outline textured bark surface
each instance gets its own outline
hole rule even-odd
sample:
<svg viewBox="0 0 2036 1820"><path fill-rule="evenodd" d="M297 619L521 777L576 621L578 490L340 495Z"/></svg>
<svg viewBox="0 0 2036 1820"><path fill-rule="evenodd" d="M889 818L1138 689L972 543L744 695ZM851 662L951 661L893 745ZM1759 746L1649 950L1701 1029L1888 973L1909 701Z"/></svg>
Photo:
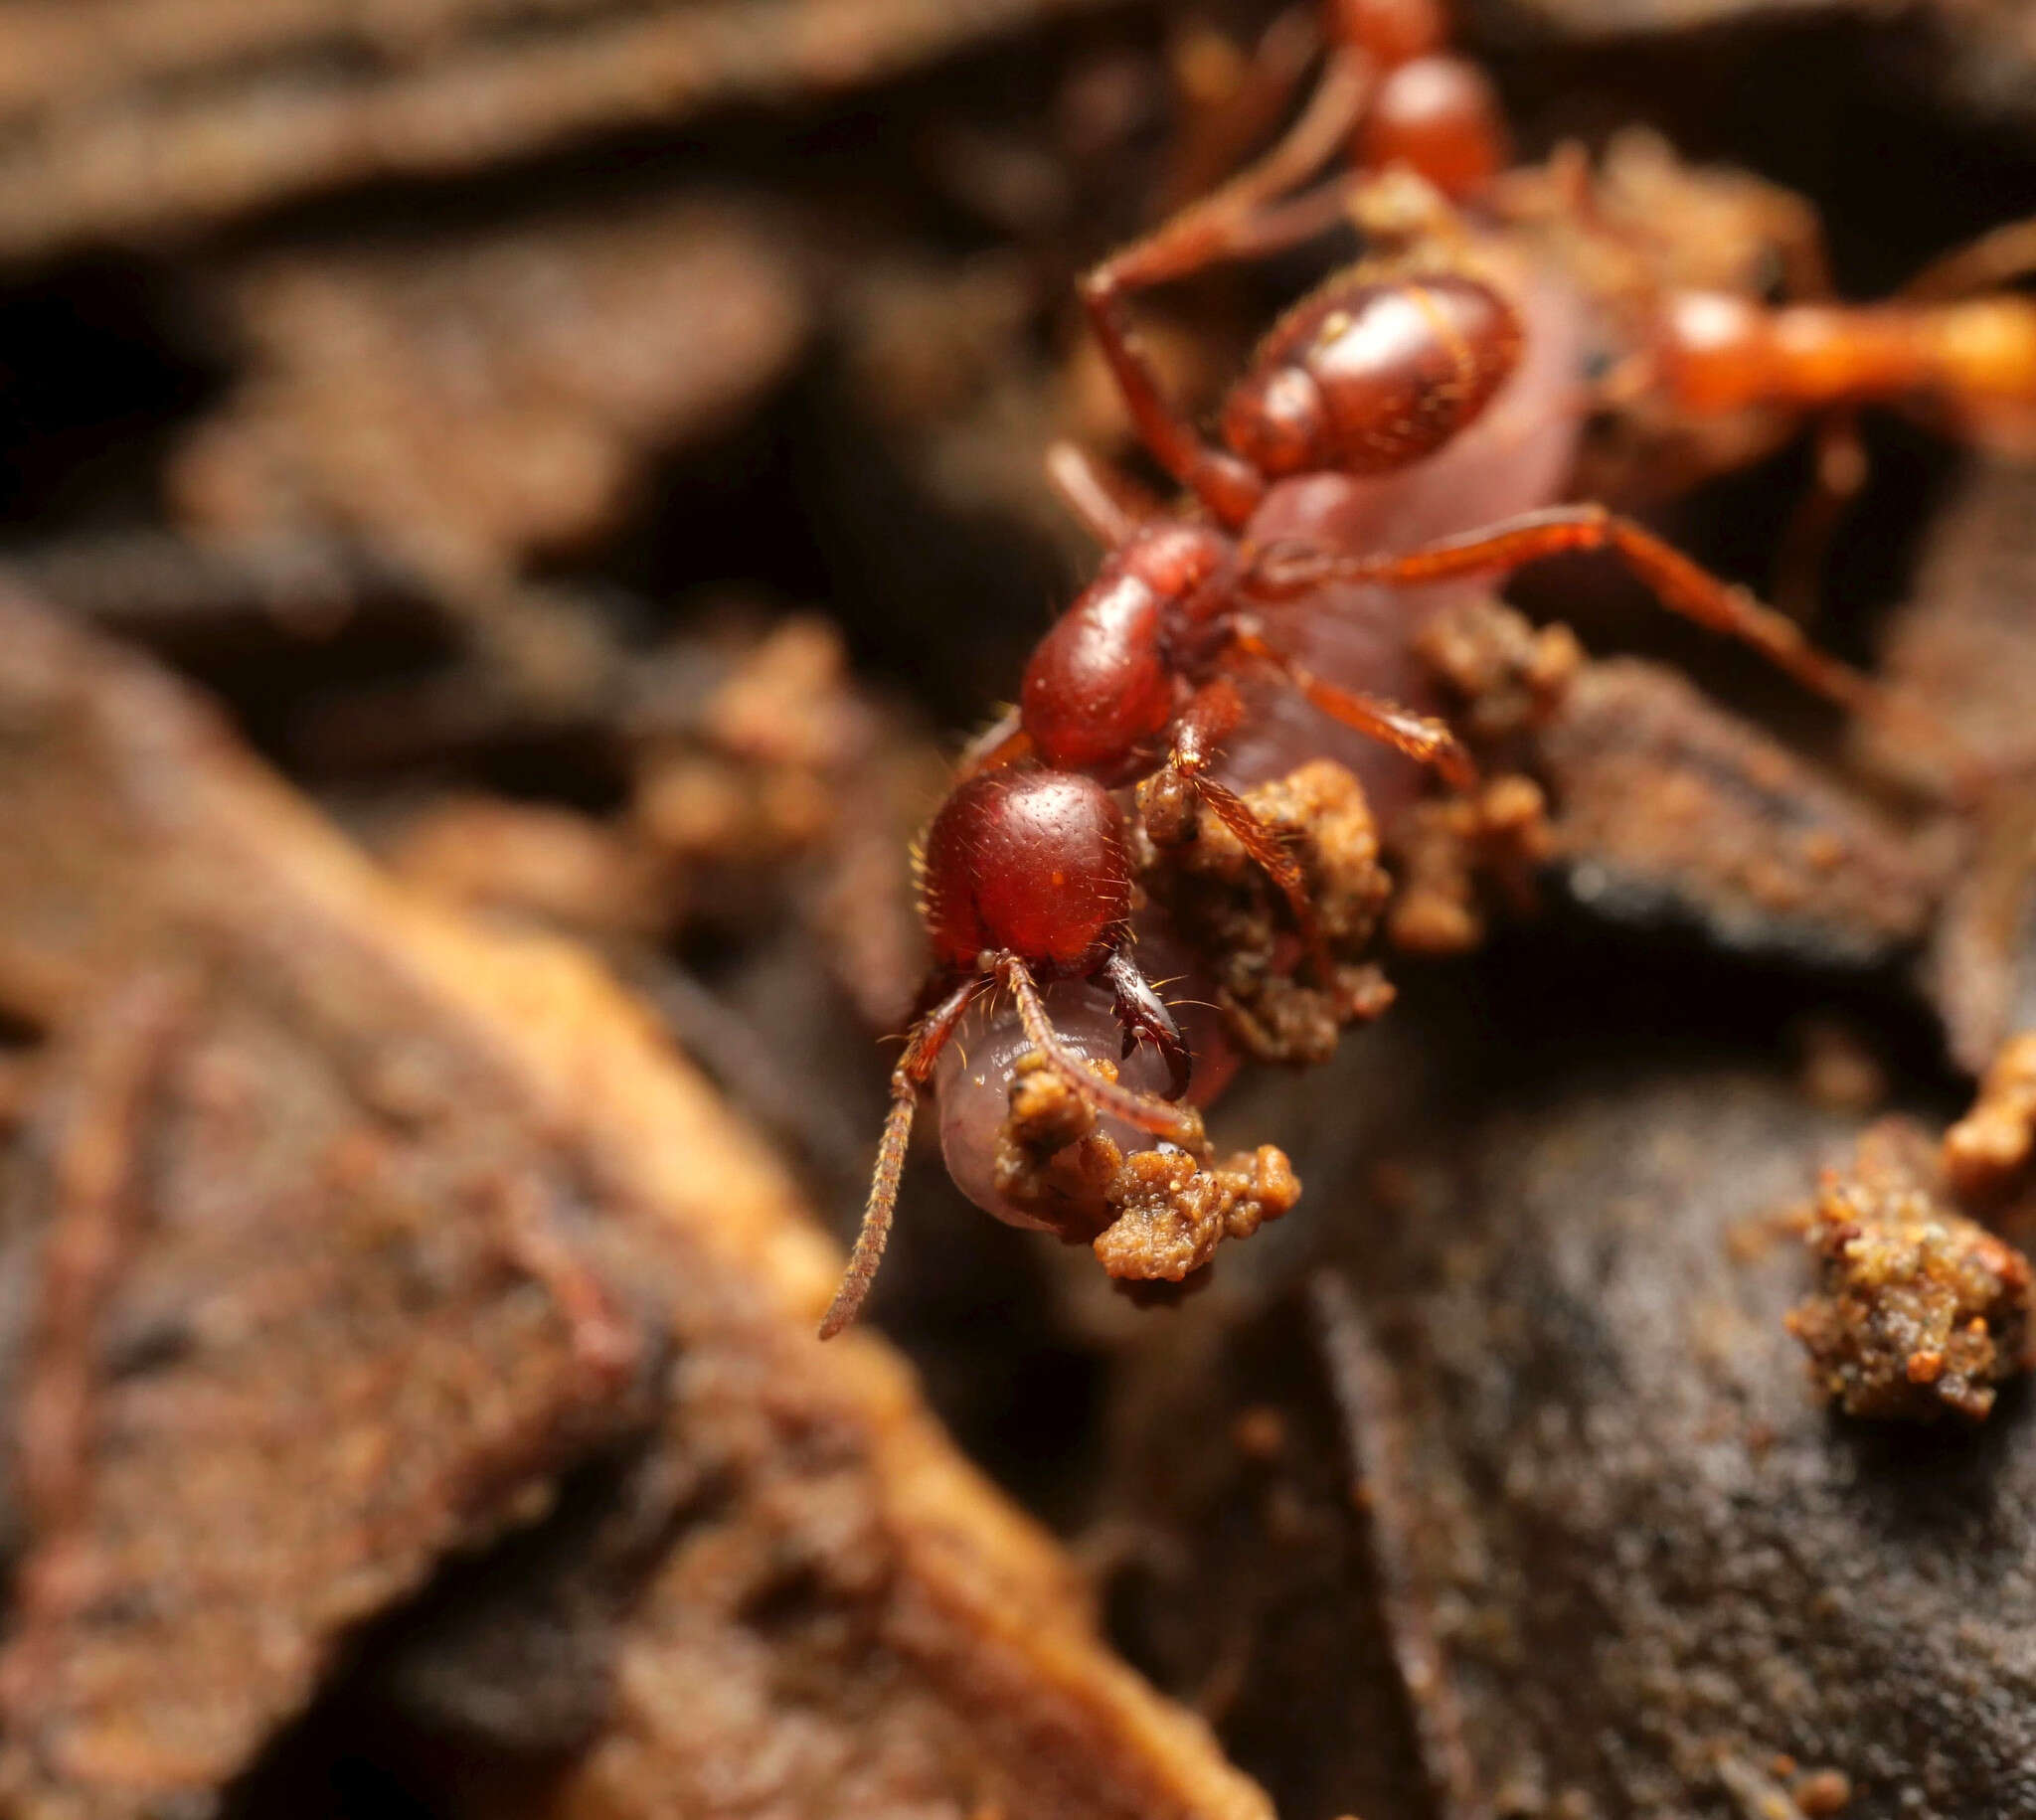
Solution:
<svg viewBox="0 0 2036 1820"><path fill-rule="evenodd" d="M1628 660L1589 665L1535 746L1549 783L1556 864L1570 895L1610 917L1691 926L1723 949L1791 953L1813 964L1862 966L1884 962L1920 941L1935 910L1942 873L1914 838L1755 727L1723 711L1672 671Z"/></svg>
<svg viewBox="0 0 2036 1820"><path fill-rule="evenodd" d="M1428 1086L1376 1116L1369 1163L1331 1204L1310 1209L1328 1260L1307 1287L1246 1323L1209 1317L1156 1353L1122 1415L1140 1444L1118 1456L1117 1505L1155 1532L1115 1588L1138 1657L1219 1703L1237 1748L1276 1762L1275 1791L1298 1812L1331 1812L1333 1800L1389 1814L1797 1818L1845 1787L1847 1820L2015 1813L2036 1799L2036 1661L2030 1521L2036 1442L2025 1389L2011 1389L1979 1431L1848 1422L1818 1399L1782 1318L1811 1281L1804 1237L1816 1168L1852 1158L1857 1122L1812 1107L1788 1079L1661 1049L1612 1075L1587 1067L1508 1086L1498 1110L1441 1060ZM1349 1093L1387 1099L1421 1065L1386 1057L1335 1070ZM1403 1719L1381 1703L1382 1657L1406 1690ZM1337 1514L1337 1458L1357 1489Z"/></svg>
<svg viewBox="0 0 2036 1820"><path fill-rule="evenodd" d="M1798 515L1816 456L1789 413L1701 425L1645 393L1652 276L1758 298L1821 287L1797 232L1820 220L1838 296L1880 299L1971 237L2036 212L2028 0L1450 0L1453 43L1493 80L1554 258L1610 302L1576 321L1553 279L1527 312L1547 401L1605 401L1568 491L1620 504L1946 722L2000 773L1977 809L1906 793L1928 741L1855 764L1831 714L1588 560L1542 566L1400 650L1414 601L1352 586L1305 603L1343 680L1387 691L1433 662L1504 793L1379 820L1397 907L1429 905L1428 947L1389 958L1392 1008L1320 1066L1245 1065L1209 1116L1215 1143L1290 1154L1303 1198L1163 1307L1115 1295L1091 1254L981 1217L920 1144L862 1338L812 1342L839 1260L806 1218L852 1230L924 952L908 855L964 743L1099 561L1042 472L1060 436L1164 484L1139 453L1074 288L1083 269L1243 166L1314 79L1302 0L0 0L0 570L166 664L0 601L0 1812L30 1820L596 1820L1204 1815L1302 1820L2000 1820L2031 1794L2027 1387L1922 1436L1823 1411L1782 1318L1818 1281L1795 1216L1874 1117L1954 1118L2008 1029L2036 1026L2033 496L2025 471L1891 411L1862 414L1870 471L1818 569ZM2029 1100L2012 1051L1962 1151L1990 1237L1924 1218L1857 1256L1838 1189L1825 1356L1883 1411L1975 1402L2014 1355ZM1169 395L1206 425L1268 326L1359 247L1346 233L1140 293L1132 310ZM1229 757L1321 758L1339 736L1310 707L1257 698ZM1253 872L1230 956L1307 991L1303 957ZM1599 152L1598 234L1575 231L1573 143ZM1409 493L1465 512L1443 462ZM1544 857L1522 776L1544 788L1557 851Z"/></svg>
<svg viewBox="0 0 2036 1820"><path fill-rule="evenodd" d="M1804 1278L1801 1244L1786 1216L1802 1204L1813 1162L1844 1159L1842 1128L1779 1082L1740 1072L1639 1069L1625 1081L1583 1080L1482 1123L1468 1144L1412 1165L1400 1243L1350 1279L1393 1388L1407 1467L1399 1490L1415 1572L1434 1604L1440 1652L1485 1799L1532 1790L1531 1811L1734 1815L1787 1787L1777 1756L1850 1778L1848 1816L2011 1812L2036 1800L2036 1660L2028 1512L2036 1462L2025 1398L1975 1437L1843 1425L1812 1400L1782 1318Z"/></svg>
<svg viewBox="0 0 2036 1820"><path fill-rule="evenodd" d="M477 235L417 234L255 260L231 272L219 286L221 308L251 359L236 395L174 454L167 482L182 520L210 538L339 532L455 574L518 567L525 556L585 547L628 505L650 455L705 437L739 417L788 368L803 341L809 315L791 236L770 232L762 210L723 198L620 202L590 219L580 212Z"/></svg>
<svg viewBox="0 0 2036 1820"><path fill-rule="evenodd" d="M8 125L0 166L0 251L34 255L103 240L161 241L308 194L393 176L457 175L598 135L678 121L716 104L784 101L842 91L1095 0L731 0L637 6L602 0L433 0L428 6L354 6L327 0L249 8L228 0L157 0L82 11L55 0L32 0L0 18L0 123Z"/></svg>
<svg viewBox="0 0 2036 1820"><path fill-rule="evenodd" d="M813 1342L836 1264L778 1169L592 965L552 943L481 935L394 890L168 679L9 598L0 608L1 974L9 1012L46 1033L47 1141L16 1156L8 1232L39 1259L45 1297L10 1336L23 1407L58 1410L16 1493L23 1563L5 1659L7 1799L23 1816L143 1815L183 1801L202 1809L304 1703L354 1631L420 1583L446 1553L543 1517L565 1465L624 1445L641 1460L628 1621L579 1687L600 1692L546 1741L598 1735L546 1804L560 1812L718 1811L760 1799L782 1811L1262 1816L1268 1808L1186 1717L1158 1700L1097 1645L1069 1564L951 1451L881 1341Z"/></svg>
<svg viewBox="0 0 2036 1820"><path fill-rule="evenodd" d="M1884 665L1891 680L1941 720L1989 776L1989 786L1973 817L1968 856L1952 884L1926 957L1923 980L1943 1019L1951 1056L1967 1072L1978 1075L2011 1033L2036 1025L2036 632L2026 607L2036 577L2036 478L2020 464L1991 458L1974 464L1937 525L1909 596L1884 634ZM1903 755L1876 745L1871 755L1899 770Z"/></svg>

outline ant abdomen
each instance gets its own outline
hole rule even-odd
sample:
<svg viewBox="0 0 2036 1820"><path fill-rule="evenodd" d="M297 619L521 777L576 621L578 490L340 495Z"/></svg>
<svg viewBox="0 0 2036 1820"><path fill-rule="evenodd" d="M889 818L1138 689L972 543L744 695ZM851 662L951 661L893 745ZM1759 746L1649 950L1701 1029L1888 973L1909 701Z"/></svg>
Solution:
<svg viewBox="0 0 2036 1820"><path fill-rule="evenodd" d="M1109 1216L1100 1192L1053 1209L1015 1202L999 1180L998 1161L1012 1107L1012 1083L1035 1048L1009 1001L987 998L975 1006L939 1060L933 1082L942 1159L952 1182L973 1204L1005 1223L1086 1239ZM1195 1055L1195 1076L1187 1100L1201 1107L1220 1095L1241 1065L1212 1001L1217 991L1193 956L1151 918L1144 917L1137 942L1139 961L1157 977L1170 980L1169 993ZM1150 1044L1124 1049L1122 1024L1108 987L1097 979L1063 978L1042 987L1042 999L1061 1042L1093 1067L1106 1065L1125 1087L1153 1095L1169 1090L1166 1062ZM1096 1126L1127 1155L1152 1147L1156 1139L1103 1112Z"/></svg>
<svg viewBox="0 0 2036 1820"><path fill-rule="evenodd" d="M1247 377L1232 390L1223 410L1223 436L1229 447L1267 478L1325 471L1359 474L1393 471L1435 452L1476 418L1518 365L1522 329L1513 307L1493 287L1466 273L1443 272L1384 280L1356 271L1333 280L1286 314L1264 341Z"/></svg>
<svg viewBox="0 0 2036 1820"><path fill-rule="evenodd" d="M1083 774L1057 769L1004 769L968 778L948 794L928 830L923 857L923 909L937 958L951 969L973 970L984 953L1012 953L1041 975L1092 972L1120 937L1131 909L1131 880L1120 809L1105 788Z"/></svg>

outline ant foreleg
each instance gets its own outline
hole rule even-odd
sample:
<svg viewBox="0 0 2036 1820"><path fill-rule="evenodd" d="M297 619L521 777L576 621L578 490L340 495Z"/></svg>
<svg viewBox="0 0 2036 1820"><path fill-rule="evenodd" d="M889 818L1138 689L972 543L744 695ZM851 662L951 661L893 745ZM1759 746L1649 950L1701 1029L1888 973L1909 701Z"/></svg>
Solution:
<svg viewBox="0 0 2036 1820"><path fill-rule="evenodd" d="M856 1320L874 1279L888 1241L919 1094L931 1077L935 1062L987 982L980 975L963 981L915 1023L891 1080L892 1104L880 1143L861 1225L842 1281L817 1331L824 1342Z"/></svg>
<svg viewBox="0 0 2036 1820"><path fill-rule="evenodd" d="M1144 789L1143 800L1172 780L1175 789L1202 801L1240 842L1250 859L1264 871L1282 895L1323 987L1333 985L1334 967L1302 867L1279 838L1236 791L1207 774L1220 744L1242 721L1245 706L1229 679L1220 679L1199 689L1178 718L1173 747L1164 767Z"/></svg>
<svg viewBox="0 0 2036 1820"><path fill-rule="evenodd" d="M1112 990L1115 1014L1124 1032L1120 1059L1128 1059L1140 1040L1149 1041L1165 1061L1169 1074L1169 1099L1180 1100L1190 1084L1193 1056L1171 1012L1137 965L1128 945L1117 948L1104 964L1100 978Z"/></svg>
<svg viewBox="0 0 2036 1820"><path fill-rule="evenodd" d="M1358 119L1369 85L1368 62L1357 54L1341 52L1331 57L1313 96L1288 134L1256 164L1204 199L1186 208L1150 235L1111 255L1085 276L1080 290L1090 323L1141 439L1161 466L1227 526L1241 529L1264 494L1264 481L1247 463L1204 440L1188 417L1169 403L1129 321L1128 298L1132 292L1182 277L1222 259L1251 256L1310 237L1328 225L1317 208L1279 219L1275 236L1269 237L1264 220L1271 204L1333 158Z"/></svg>
<svg viewBox="0 0 2036 1820"><path fill-rule="evenodd" d="M995 957L991 967L998 982L1011 991L1026 1037L1053 1071L1100 1113L1181 1146L1200 1157L1209 1152L1199 1113L1104 1078L1088 1066L1086 1060L1063 1041L1053 1027L1028 967L1022 959L1008 952Z"/></svg>
<svg viewBox="0 0 2036 1820"><path fill-rule="evenodd" d="M1383 699L1349 691L1320 679L1293 659L1272 647L1254 628L1241 622L1232 629L1230 650L1236 656L1270 665L1318 711L1359 733L1437 769L1450 786L1467 794L1479 785L1480 775L1474 759L1445 723L1402 708Z"/></svg>
<svg viewBox="0 0 2036 1820"><path fill-rule="evenodd" d="M1168 154L1168 169L1161 185L1162 219L1216 188L1276 130L1323 46L1315 6L1301 0L1274 17L1248 53L1211 21L1189 22L1173 40L1169 53L1184 117Z"/></svg>

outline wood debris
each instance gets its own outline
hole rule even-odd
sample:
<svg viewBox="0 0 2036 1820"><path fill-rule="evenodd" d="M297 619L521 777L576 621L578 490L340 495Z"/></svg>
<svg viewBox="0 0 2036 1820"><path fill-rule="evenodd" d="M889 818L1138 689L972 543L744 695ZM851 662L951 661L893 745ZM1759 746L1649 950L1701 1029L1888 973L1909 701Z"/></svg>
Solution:
<svg viewBox="0 0 2036 1820"><path fill-rule="evenodd" d="M348 1642L455 1552L546 1516L564 1467L626 1446L661 1457L669 1524L620 1638L594 1737L540 1809L561 1815L699 1811L747 1794L811 1814L1004 1811L1259 1818L1271 1811L1205 1737L1097 1645L1069 1564L951 1451L887 1348L868 1336L822 1352L809 1337L838 1267L783 1176L594 966L552 942L484 935L391 887L163 676L10 598L0 605L0 976L10 1008L79 1047L77 1065L53 1064L56 1174L16 1168L11 1222L71 1283L18 1369L64 1444L17 1483L27 1525L20 1604L0 1669L8 1706L0 1775L22 1820L140 1815L215 1796L311 1697ZM92 1091L98 1136L60 1108Z"/></svg>

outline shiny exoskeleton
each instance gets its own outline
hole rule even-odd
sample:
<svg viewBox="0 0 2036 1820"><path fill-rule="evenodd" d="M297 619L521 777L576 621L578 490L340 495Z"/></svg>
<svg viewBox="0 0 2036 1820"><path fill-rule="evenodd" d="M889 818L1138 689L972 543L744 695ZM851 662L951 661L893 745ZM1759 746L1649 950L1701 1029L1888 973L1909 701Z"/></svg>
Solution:
<svg viewBox="0 0 2036 1820"><path fill-rule="evenodd" d="M1200 1149L1200 1117L1181 1108L1192 1059L1172 1016L1139 967L1130 942L1135 892L1120 790L1156 782L1214 814L1276 886L1319 984L1333 991L1334 975L1300 865L1212 766L1248 712L1240 681L1271 676L1331 720L1426 763L1459 791L1479 781L1473 758L1444 722L1394 704L1371 675L1317 675L1268 629L1282 604L1359 583L1393 588L1498 575L1546 556L1588 548L1614 553L1675 611L1751 644L1801 682L1849 709L1886 719L1890 706L1868 680L1811 648L1794 623L1703 570L1644 529L1596 505L1545 505L1481 523L1477 495L1455 502L1452 533L1407 551L1326 533L1295 538L1280 492L1318 475L1389 479L1442 454L1473 428L1522 366L1528 326L1502 275L1445 236L1336 274L1282 317L1225 400L1212 440L1166 401L1127 320L1135 290L1320 231L1323 196L1287 193L1346 147L1369 166L1404 166L1443 209L1480 194L1503 164L1503 134L1484 79L1442 51L1440 13L1428 0L1343 0L1331 10L1337 49L1300 120L1262 162L1087 276L1082 299L1142 442L1185 492L1181 509L1163 511L1065 446L1049 458L1064 495L1107 549L1098 575L1034 650L1015 711L976 745L925 836L922 907L936 965L892 1080L893 1099L854 1255L821 1331L830 1336L855 1318L883 1253L918 1098L969 1011L991 990L1007 992L1033 1052L1098 1112L1162 1141ZM1106 1075L1055 1033L1039 984L1068 979L1098 982L1113 1006L1125 1056L1149 1043L1168 1066L1169 1095L1139 1092ZM1724 346L1708 385L1720 395L1735 370ZM1698 368L1662 361L1699 398ZM1514 492L1550 497L1526 471Z"/></svg>

